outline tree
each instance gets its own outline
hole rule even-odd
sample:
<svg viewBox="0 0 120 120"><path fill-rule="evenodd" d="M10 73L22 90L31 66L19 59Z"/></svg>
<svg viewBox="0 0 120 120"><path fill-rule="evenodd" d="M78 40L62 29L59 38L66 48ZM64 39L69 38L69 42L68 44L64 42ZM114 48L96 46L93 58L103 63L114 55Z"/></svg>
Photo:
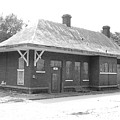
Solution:
<svg viewBox="0 0 120 120"><path fill-rule="evenodd" d="M0 18L0 42L1 42L11 37L19 31L20 31L25 24L26 27L26 24L22 22L24 21L22 20L17 18L17 16L12 13L12 14L9 15L4 18L2 15Z"/></svg>
<svg viewBox="0 0 120 120"><path fill-rule="evenodd" d="M114 32L116 33L111 33L111 39L119 45L120 45L120 32Z"/></svg>

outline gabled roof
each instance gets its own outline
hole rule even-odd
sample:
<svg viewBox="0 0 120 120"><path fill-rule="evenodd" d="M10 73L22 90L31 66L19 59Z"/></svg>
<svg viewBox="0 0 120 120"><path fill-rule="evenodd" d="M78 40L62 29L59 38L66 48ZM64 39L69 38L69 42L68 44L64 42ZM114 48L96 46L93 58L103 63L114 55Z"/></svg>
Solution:
<svg viewBox="0 0 120 120"><path fill-rule="evenodd" d="M114 55L120 55L120 49L118 45L101 33L79 28L73 27L67 27L66 25L49 21L43 20L39 20L37 24L26 28L0 44L0 51L6 51L6 48L9 52L9 49L47 49L45 50L56 52L56 50L61 51L61 53L64 49L64 53L68 51L83 53L90 55Z"/></svg>

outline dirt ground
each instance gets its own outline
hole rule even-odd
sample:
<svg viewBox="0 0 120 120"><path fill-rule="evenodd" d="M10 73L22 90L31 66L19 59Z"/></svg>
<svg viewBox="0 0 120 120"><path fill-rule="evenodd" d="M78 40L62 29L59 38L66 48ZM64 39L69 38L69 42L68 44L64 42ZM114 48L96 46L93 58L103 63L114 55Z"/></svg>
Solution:
<svg viewBox="0 0 120 120"><path fill-rule="evenodd" d="M113 91L110 92L97 94L77 95L72 96L71 94L66 94L66 96L64 98L63 96L51 95L52 96L51 99L47 99L29 100L28 99L21 97L17 97L17 93L9 93L12 95L5 96L0 98L0 108L0 119L3 120L49 120L89 120L87 119L94 120L119 120L120 118L120 92L111 92ZM31 95L34 96L38 96L40 99L40 94L38 95L39 94L35 95ZM26 96L30 96L28 95L23 95ZM53 97L57 96L56 97L56 98Z"/></svg>
<svg viewBox="0 0 120 120"><path fill-rule="evenodd" d="M64 97L79 96L90 95L105 94L116 93L118 92L119 94L120 90L120 89L109 89L107 90L98 91L94 91L78 92L72 92L56 93L52 94L54 93L50 94L46 93L32 94L19 93L15 91L5 90L0 90L0 103L13 102L21 102L27 100L40 100L45 99L60 98Z"/></svg>

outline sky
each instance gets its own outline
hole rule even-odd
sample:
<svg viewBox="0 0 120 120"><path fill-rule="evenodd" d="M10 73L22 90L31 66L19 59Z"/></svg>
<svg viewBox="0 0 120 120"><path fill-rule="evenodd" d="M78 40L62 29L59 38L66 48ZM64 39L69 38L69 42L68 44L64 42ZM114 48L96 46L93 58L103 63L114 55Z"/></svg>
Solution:
<svg viewBox="0 0 120 120"><path fill-rule="evenodd" d="M39 19L43 19L55 22L62 23L62 18L61 18L63 14L70 14L72 17L71 22L71 26L82 28L94 31L100 31L104 25L109 25L111 28L111 32L120 32L120 0L0 0L0 15L6 16L7 15L13 13L19 17L19 18L24 20L26 22L34 22Z"/></svg>

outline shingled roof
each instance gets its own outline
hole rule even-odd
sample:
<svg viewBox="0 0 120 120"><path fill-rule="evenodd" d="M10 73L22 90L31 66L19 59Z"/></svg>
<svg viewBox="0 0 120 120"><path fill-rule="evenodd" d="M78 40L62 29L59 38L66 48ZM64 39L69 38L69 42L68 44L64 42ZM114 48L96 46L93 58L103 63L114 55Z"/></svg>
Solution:
<svg viewBox="0 0 120 120"><path fill-rule="evenodd" d="M66 25L49 21L45 20L39 20L36 25L26 27L25 29L18 33L13 36L7 40L1 43L0 44L0 51L5 51L20 49L43 49L47 51L50 51L57 52L57 50L60 52L68 53L69 50L69 53L75 52L79 54L98 55L120 55L120 49L118 45L101 33L79 28L73 27L67 27Z"/></svg>

